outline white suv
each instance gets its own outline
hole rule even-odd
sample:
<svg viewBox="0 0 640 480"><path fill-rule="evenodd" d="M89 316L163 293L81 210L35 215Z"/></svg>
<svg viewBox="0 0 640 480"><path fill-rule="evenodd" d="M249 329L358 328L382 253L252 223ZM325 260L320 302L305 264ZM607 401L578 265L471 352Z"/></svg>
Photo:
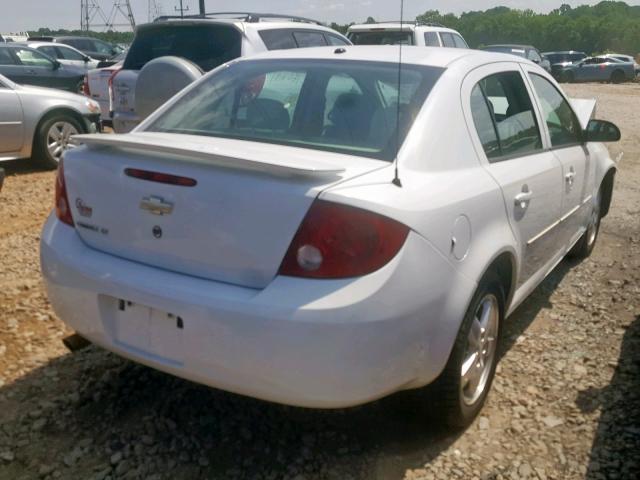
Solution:
<svg viewBox="0 0 640 480"><path fill-rule="evenodd" d="M152 96L155 108L187 84L180 83L176 88L175 79L167 70L172 66L181 69L181 80L193 80L198 76L236 58L271 50L323 46L343 46L351 44L345 36L315 21L304 18L272 14L232 13L211 13L181 18L168 16L158 18L155 22L139 26L122 68L111 80L111 103L114 130L119 133L129 132L149 114L148 101L142 101L141 95ZM161 57L180 57L183 64L173 65L164 64L149 74L145 85L138 84L145 65ZM164 82L169 91L163 96L158 95L158 82Z"/></svg>
<svg viewBox="0 0 640 480"><path fill-rule="evenodd" d="M376 23L353 25L349 27L347 37L356 45L389 45L400 44L422 46L460 48L469 48L461 34L455 30L447 28L440 24L436 23L406 22L385 22L383 23Z"/></svg>

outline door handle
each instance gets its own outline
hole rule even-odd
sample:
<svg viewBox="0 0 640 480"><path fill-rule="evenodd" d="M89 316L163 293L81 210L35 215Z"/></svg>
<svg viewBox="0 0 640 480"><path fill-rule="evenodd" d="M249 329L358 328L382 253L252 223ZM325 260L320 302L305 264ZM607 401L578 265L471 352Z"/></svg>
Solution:
<svg viewBox="0 0 640 480"><path fill-rule="evenodd" d="M533 196L533 192L531 191L525 185L522 192L515 196L514 200L516 206L522 209L526 209L531 200Z"/></svg>
<svg viewBox="0 0 640 480"><path fill-rule="evenodd" d="M574 167L570 167L570 171L565 175L565 181L569 184L567 185L572 186L574 182L576 174L575 171Z"/></svg>

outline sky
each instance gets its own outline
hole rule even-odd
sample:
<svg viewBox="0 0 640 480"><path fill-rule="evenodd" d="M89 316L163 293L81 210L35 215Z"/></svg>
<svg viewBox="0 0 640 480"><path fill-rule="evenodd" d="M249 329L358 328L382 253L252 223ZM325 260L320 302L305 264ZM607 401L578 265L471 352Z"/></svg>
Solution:
<svg viewBox="0 0 640 480"><path fill-rule="evenodd" d="M206 0L207 11L224 11L235 10L284 13L309 17L325 22L347 23L351 21L360 22L371 16L379 20L397 20L400 16L400 0ZM76 29L80 27L80 0L0 0L0 33L17 32L36 29L40 27ZM431 9L437 9L444 13L451 12L458 14L464 11L485 9L501 5L522 9L529 8L542 12L547 12L565 3L575 6L582 4L595 4L600 0L416 0L405 0L405 18L413 18L417 15ZM149 0L130 0L137 23L147 23ZM163 14L172 14L180 0L156 0ZM100 6L107 16L110 14L114 0L91 0ZM198 13L198 0L183 0L184 6L189 8L189 12ZM627 0L628 4L639 5L640 0Z"/></svg>

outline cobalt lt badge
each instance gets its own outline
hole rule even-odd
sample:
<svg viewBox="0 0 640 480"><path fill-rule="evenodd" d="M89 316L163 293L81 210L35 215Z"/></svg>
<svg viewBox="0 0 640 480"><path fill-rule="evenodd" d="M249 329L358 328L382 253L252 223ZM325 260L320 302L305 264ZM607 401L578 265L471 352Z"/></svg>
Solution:
<svg viewBox="0 0 640 480"><path fill-rule="evenodd" d="M154 226L152 230L153 234L155 238L159 239L162 237L163 233L163 232L160 226Z"/></svg>

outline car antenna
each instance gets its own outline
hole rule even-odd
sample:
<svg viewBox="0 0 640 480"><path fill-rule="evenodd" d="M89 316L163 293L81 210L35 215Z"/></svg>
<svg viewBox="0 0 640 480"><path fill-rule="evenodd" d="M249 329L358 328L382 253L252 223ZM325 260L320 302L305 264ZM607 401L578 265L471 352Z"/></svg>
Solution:
<svg viewBox="0 0 640 480"><path fill-rule="evenodd" d="M399 177L398 164L398 157L400 146L400 116L401 112L400 105L400 97L402 73L402 48L403 44L401 35L399 45L398 79L397 86L397 98L396 121L396 144L394 166L394 178L392 182L394 185L401 188L402 184ZM400 30L402 34L404 8L404 0L400 0Z"/></svg>

